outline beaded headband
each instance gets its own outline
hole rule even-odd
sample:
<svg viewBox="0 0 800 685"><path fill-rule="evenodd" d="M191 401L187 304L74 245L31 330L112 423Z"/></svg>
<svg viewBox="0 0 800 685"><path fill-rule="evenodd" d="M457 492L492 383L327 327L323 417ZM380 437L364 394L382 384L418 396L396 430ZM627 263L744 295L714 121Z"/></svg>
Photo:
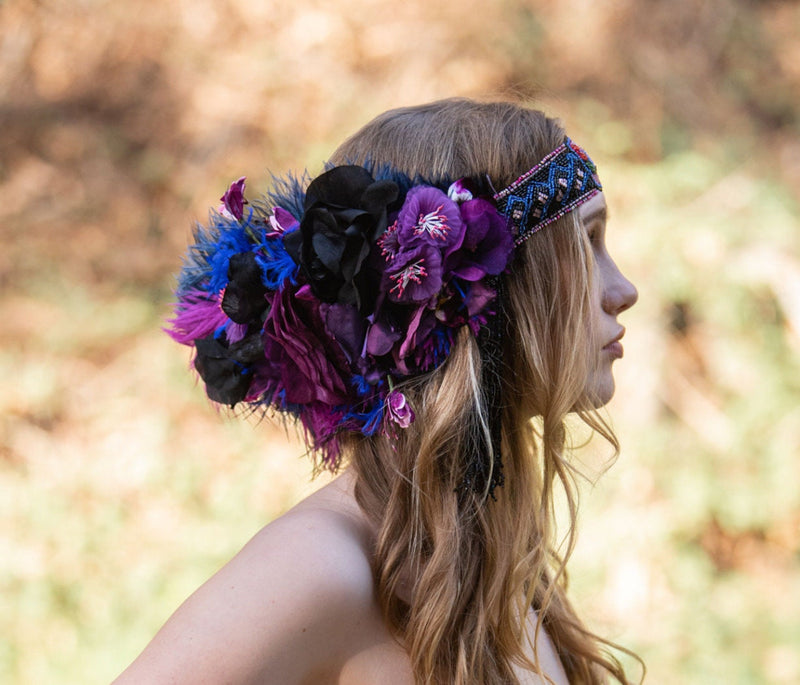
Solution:
<svg viewBox="0 0 800 685"><path fill-rule="evenodd" d="M344 431L392 434L414 422L414 411L402 391L402 381L435 370L448 356L458 331L466 325L480 341L484 371L485 401L493 412L492 445L465 468L465 487L490 494L503 481L499 450L499 375L501 290L514 248L540 228L579 206L600 190L594 166L580 147L568 140L511 185L492 196L485 179L463 179L447 184L410 178L390 168L371 169L352 165L332 167L306 185L308 178L277 179L270 195L251 204L244 198L245 178L232 183L206 227L198 225L179 277L175 310L167 331L174 340L195 348L194 367L205 383L209 398L220 404L277 410L300 420L308 445L331 470L340 464L339 435Z"/></svg>
<svg viewBox="0 0 800 685"><path fill-rule="evenodd" d="M602 190L595 166L584 150L567 137L564 143L550 153L531 169L494 196L498 211L508 217L516 229L515 245L519 245L543 227L569 212Z"/></svg>

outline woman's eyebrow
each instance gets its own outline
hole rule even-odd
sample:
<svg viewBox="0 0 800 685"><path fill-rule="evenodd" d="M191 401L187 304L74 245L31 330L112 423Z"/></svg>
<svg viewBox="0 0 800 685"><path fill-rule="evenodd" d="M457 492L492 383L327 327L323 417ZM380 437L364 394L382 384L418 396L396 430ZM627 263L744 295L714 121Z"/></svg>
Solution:
<svg viewBox="0 0 800 685"><path fill-rule="evenodd" d="M605 221L608 219L608 214L607 207L603 206L594 210L583 218L583 222L587 225L599 219Z"/></svg>

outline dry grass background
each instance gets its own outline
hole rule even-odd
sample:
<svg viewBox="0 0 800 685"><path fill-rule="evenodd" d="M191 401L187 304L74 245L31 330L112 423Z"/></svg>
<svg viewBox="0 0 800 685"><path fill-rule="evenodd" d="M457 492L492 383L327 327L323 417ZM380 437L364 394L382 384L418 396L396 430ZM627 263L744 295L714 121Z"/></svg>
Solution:
<svg viewBox="0 0 800 685"><path fill-rule="evenodd" d="M641 303L627 315L626 359L618 365L619 392L610 409L624 444L620 461L585 493L581 541L573 565L574 596L594 626L642 653L654 683L800 683L800 245L797 190L800 185L800 10L796 2L580 0L465 0L451 4L373 0L305 1L0 0L0 378L0 681L12 683L106 683L130 661L177 605L266 522L315 486L298 444L273 425L231 421L215 414L186 370L189 358L160 332L175 272L193 220L202 218L229 181L246 173L254 190L267 190L268 170L319 169L338 141L381 110L451 95L518 96L560 116L600 164L613 216L608 239L623 268L640 287ZM590 449L584 455L589 471L598 471L604 452Z"/></svg>

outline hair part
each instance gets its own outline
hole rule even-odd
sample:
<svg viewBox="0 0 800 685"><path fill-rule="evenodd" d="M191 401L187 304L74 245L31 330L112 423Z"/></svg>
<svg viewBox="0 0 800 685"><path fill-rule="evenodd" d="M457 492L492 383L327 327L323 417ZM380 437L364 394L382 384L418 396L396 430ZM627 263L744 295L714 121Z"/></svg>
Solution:
<svg viewBox="0 0 800 685"><path fill-rule="evenodd" d="M566 597L566 562L574 547L577 500L573 468L566 459L567 415L574 412L618 449L613 432L594 410L585 390L597 349L591 325L592 253L576 212L558 219L517 248L506 283L505 308L507 314L502 371L502 450L506 483L488 503L482 493L458 494L470 457L487 443L486 409L481 386L481 361L477 341L466 327L456 339L447 362L430 374L399 385L416 412L416 422L393 437L345 435L341 442L356 475L356 499L377 532L374 563L378 600L388 623L408 651L417 683L516 683L515 663L541 673L535 646L539 630L546 629L572 683L601 683L610 675L624 684L626 676L618 660L602 648L610 644L585 629ZM537 111L511 103L483 103L454 98L422 106L392 110L377 117L339 147L330 160L335 164L389 165L410 176L451 179L487 174L497 190L507 186L564 141L561 124ZM556 483L564 490L570 517L564 552L557 552L554 497ZM524 628L531 607L538 613L535 634L527 635ZM533 649L533 661L525 656L529 642Z"/></svg>

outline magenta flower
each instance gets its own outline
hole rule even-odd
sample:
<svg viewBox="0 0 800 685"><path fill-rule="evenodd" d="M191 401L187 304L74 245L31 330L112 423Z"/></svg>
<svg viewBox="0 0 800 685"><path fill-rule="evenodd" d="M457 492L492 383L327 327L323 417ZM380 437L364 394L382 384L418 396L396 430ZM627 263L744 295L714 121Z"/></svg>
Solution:
<svg viewBox="0 0 800 685"><path fill-rule="evenodd" d="M272 231L267 235L270 237L280 236L299 227L299 221L288 211L280 207L274 207L272 215L268 218Z"/></svg>
<svg viewBox="0 0 800 685"><path fill-rule="evenodd" d="M457 203L468 201L473 199L473 194L466 185L464 179L459 179L451 184L448 189L447 194L450 199Z"/></svg>
<svg viewBox="0 0 800 685"><path fill-rule="evenodd" d="M392 390L388 395L386 399L387 416L401 428L408 428L415 419L415 414L403 393L397 390Z"/></svg>
<svg viewBox="0 0 800 685"><path fill-rule="evenodd" d="M320 402L332 407L347 403L349 399L348 385L344 380L349 374L346 361L338 346L326 336L319 303L310 292L307 284L294 293L288 288L278 291L272 300L268 316L264 324L263 337L266 358L280 372L280 384L285 391L286 401L291 404L304 404Z"/></svg>
<svg viewBox="0 0 800 685"><path fill-rule="evenodd" d="M246 177L243 176L233 183L220 199L223 204L219 208L220 213L229 217L241 220L243 216L243 208L246 201L244 198L244 193Z"/></svg>

